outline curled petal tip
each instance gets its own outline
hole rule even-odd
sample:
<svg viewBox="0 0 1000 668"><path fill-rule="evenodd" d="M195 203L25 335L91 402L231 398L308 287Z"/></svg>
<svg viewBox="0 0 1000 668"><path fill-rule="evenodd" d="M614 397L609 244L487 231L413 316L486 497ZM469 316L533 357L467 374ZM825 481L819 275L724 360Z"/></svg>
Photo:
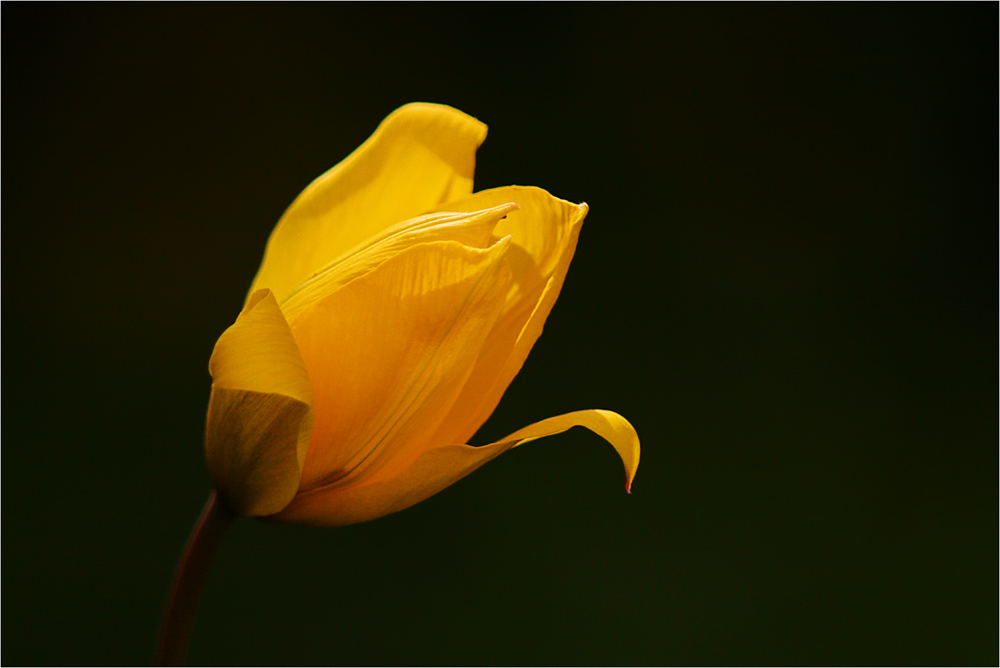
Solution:
<svg viewBox="0 0 1000 668"><path fill-rule="evenodd" d="M517 445L562 432L575 426L584 426L605 439L616 449L624 464L626 476L626 492L631 494L631 486L639 464L640 452L639 440L634 428L626 419L614 412L598 409L591 409L570 413L540 421L508 436L500 442Z"/></svg>

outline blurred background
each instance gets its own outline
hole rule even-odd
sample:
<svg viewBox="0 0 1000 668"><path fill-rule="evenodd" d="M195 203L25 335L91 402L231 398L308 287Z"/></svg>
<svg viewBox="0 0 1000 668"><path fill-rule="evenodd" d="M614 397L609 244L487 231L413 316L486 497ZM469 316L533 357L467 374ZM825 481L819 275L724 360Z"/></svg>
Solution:
<svg viewBox="0 0 1000 668"><path fill-rule="evenodd" d="M2 621L4 664L147 664L177 558L210 489L202 451L210 353L219 334L235 320L274 223L302 188L357 147L393 109L412 100L448 103L489 123L490 134L478 155L477 189L529 183L592 207L562 296L526 366L474 443L485 443L538 419L581 408L606 407L629 417L643 440L642 462L630 497L615 451L585 429L514 450L419 506L367 524L332 531L243 520L227 536L206 587L189 657L192 664L995 664L998 658L997 127L997 5L660 5L596 6L89 5L9 4L3 73L4 325Z"/></svg>

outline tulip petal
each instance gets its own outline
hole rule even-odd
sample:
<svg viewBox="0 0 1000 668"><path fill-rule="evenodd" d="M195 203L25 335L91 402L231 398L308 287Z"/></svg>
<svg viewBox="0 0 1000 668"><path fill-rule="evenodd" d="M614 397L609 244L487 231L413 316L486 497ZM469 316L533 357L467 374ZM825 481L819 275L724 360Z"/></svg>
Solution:
<svg viewBox="0 0 1000 668"><path fill-rule="evenodd" d="M496 206L502 202L516 202L520 207L497 224L495 236L511 235L512 246L508 256L512 271L511 286L503 308L461 396L433 442L438 443L467 442L493 412L507 388L522 367L535 342L541 334L544 323L558 297L575 250L582 223L588 211L586 203L578 205L556 198L540 188L515 186L483 191L461 201L448 203L442 207L456 211L476 210Z"/></svg>
<svg viewBox="0 0 1000 668"><path fill-rule="evenodd" d="M317 179L302 192L285 213L270 237L261 266L249 294L262 287L272 289L280 303L297 286L327 265L392 225L430 211L442 203L471 193L476 150L486 137L486 126L470 116L444 105L412 104L400 108L387 117L369 139L346 159Z"/></svg>
<svg viewBox="0 0 1000 668"><path fill-rule="evenodd" d="M271 514L282 509L296 493L309 442L312 422L312 392L307 372L289 327L271 291L262 290L253 294L234 325L227 329L218 340L209 365L213 380L206 430L206 455L213 483L226 504L239 514L254 516Z"/></svg>
<svg viewBox="0 0 1000 668"><path fill-rule="evenodd" d="M495 443L485 446L451 445L439 446L426 451L409 466L390 475L380 475L361 485L339 486L333 485L298 494L289 506L272 518L280 521L325 526L342 526L371 520L409 507L435 494L511 448L530 441L562 432L575 426L584 426L608 440L620 454L626 469L626 490L630 489L639 461L640 447L636 432L624 418L613 412L601 410L584 410L547 419L525 428Z"/></svg>
<svg viewBox="0 0 1000 668"><path fill-rule="evenodd" d="M509 269L505 257L510 239L501 240L486 249L470 248L454 241L417 244L400 252L372 270L309 306L290 325L313 383L316 421L299 491L332 483L351 485L387 465L412 461L423 451L456 400L495 321L508 287Z"/></svg>
<svg viewBox="0 0 1000 668"><path fill-rule="evenodd" d="M455 241L471 248L485 248L489 246L496 224L512 211L518 209L518 204L506 203L485 210L468 213L438 213L421 216L392 227L370 241L361 248L336 260L294 290L280 305L288 321L293 322L307 308L326 295L331 294L354 279L368 273L388 259L408 248L419 244L440 241Z"/></svg>

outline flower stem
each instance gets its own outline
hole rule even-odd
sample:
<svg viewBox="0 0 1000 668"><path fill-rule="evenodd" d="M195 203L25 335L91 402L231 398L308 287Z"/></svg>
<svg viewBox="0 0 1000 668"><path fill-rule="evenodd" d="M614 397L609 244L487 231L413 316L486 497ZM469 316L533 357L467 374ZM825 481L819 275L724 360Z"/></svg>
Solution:
<svg viewBox="0 0 1000 668"><path fill-rule="evenodd" d="M211 562L215 555L225 531L237 516L219 500L217 494L213 491L189 539L176 571L172 589L161 625L154 663L157 666L181 666L186 656L189 637L197 606Z"/></svg>

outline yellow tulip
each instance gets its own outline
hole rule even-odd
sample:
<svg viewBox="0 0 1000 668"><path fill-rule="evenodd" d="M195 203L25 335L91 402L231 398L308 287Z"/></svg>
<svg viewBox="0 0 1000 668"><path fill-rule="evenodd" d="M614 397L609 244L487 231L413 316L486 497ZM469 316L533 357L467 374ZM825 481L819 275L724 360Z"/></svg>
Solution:
<svg viewBox="0 0 1000 668"><path fill-rule="evenodd" d="M237 321L221 335L209 364L213 382L207 422L206 456L215 488L224 504L238 514L313 525L340 526L373 519L408 507L431 496L512 447L580 425L606 438L622 456L629 489L639 461L639 442L633 427L616 412L585 410L543 420L494 443L477 447L465 444L491 414L536 341L563 284L588 207L560 200L537 188L515 186L472 193L475 152L486 136L486 125L448 106L412 103L392 113L357 151L311 184L287 210L270 237L261 266Z"/></svg>

